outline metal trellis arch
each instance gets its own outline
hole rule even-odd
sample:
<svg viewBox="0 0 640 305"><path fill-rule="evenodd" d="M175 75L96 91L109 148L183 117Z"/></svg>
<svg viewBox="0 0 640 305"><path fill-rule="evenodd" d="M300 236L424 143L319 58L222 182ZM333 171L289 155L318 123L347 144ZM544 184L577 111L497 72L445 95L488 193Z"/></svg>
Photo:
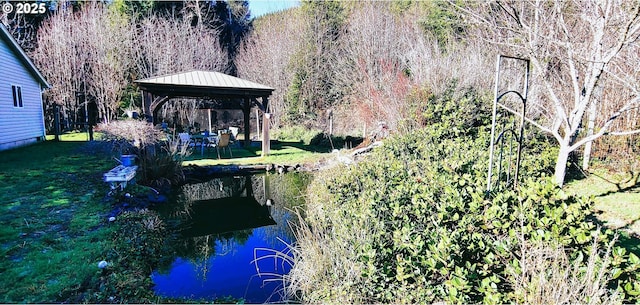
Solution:
<svg viewBox="0 0 640 305"><path fill-rule="evenodd" d="M523 146L524 124L528 93L530 64L529 59L500 55L497 58L495 80L495 97L493 105L492 118L491 137L487 183L487 192L491 192L494 186L493 175L493 168L497 166L497 172L495 185L499 190L501 180L505 178L505 185L513 184L513 188L517 188ZM525 65L523 89L501 91L499 87L501 66L503 60L510 60L521 61ZM516 131L515 121L513 121L512 126L508 128L503 120L500 132L496 135L496 128L498 124L498 106L520 117L518 129L518 134ZM521 112L519 113L500 103L502 98L511 93L518 97L522 104ZM513 141L514 137L517 141L515 166L512 164L513 154ZM503 170L503 162L506 157L507 161L507 168ZM508 145L508 152L505 157L505 144ZM496 152L496 146L500 147ZM509 137L509 144L506 143ZM496 153L498 158L496 163Z"/></svg>

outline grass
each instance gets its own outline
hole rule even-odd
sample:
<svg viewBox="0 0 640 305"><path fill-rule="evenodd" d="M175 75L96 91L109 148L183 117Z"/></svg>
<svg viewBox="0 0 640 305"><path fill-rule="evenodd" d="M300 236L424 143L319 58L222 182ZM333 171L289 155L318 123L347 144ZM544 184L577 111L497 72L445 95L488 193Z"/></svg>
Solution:
<svg viewBox="0 0 640 305"><path fill-rule="evenodd" d="M146 210L121 214L113 224L107 218L114 203L122 198L106 197L109 187L102 180L102 174L117 164L110 155L97 145L87 143L83 134L64 135L61 142L49 141L0 153L0 251L3 258L0 262L0 303L114 303L147 303L172 302L154 295L149 274L165 253L164 244L168 234L156 227L150 228L149 221L158 218L154 212ZM104 259L110 266L101 271L96 264ZM127 189L133 193L135 187Z"/></svg>
<svg viewBox="0 0 640 305"><path fill-rule="evenodd" d="M229 154L227 150L221 151L221 159L217 159L217 153L215 149L206 150L203 157L197 147L192 154L185 159L184 165L192 164L200 166L215 165L225 165L232 164L241 165L264 164L278 164L283 165L308 164L317 162L325 158L329 149L311 146L296 142L282 142L272 144L270 155L263 157L261 156L262 150L258 147L245 148L239 147L232 147L233 159Z"/></svg>
<svg viewBox="0 0 640 305"><path fill-rule="evenodd" d="M638 184L637 173L616 173L610 172L602 168L594 168L589 176L578 180L574 180L567 184L566 189L567 192L573 194L592 197L595 203L595 212L599 221L611 228L620 230L623 234L620 239L625 246L636 253L640 253L640 209L640 184Z"/></svg>
<svg viewBox="0 0 640 305"><path fill-rule="evenodd" d="M38 303L63 301L97 272L96 263L101 260L109 246L112 227L104 225L104 214L108 212L109 206L101 204L108 187L101 180L101 174L112 165L104 156L89 154L80 151L84 143L78 140L83 134L74 134L64 137L62 142L45 142L0 153L0 252L3 258L0 262L0 303Z"/></svg>
<svg viewBox="0 0 640 305"><path fill-rule="evenodd" d="M607 282L611 280L612 275L606 271L613 262L612 251L613 244L609 243L606 247L598 244L596 235L594 237L587 261L571 260L563 248L557 245L541 243L534 243L521 240L523 247L515 257L522 271L518 272L512 264L507 266L510 275L508 279L514 289L514 293L517 297L517 303L528 304L563 304L582 303L587 299L593 304L622 304L622 297L619 292L608 291Z"/></svg>
<svg viewBox="0 0 640 305"><path fill-rule="evenodd" d="M611 173L601 169L597 169L590 175L584 179L573 181L567 185L567 192L575 194L594 197L595 205L595 212L599 214L599 218L614 228L627 230L640 236L640 185L636 184L631 174Z"/></svg>
<svg viewBox="0 0 640 305"><path fill-rule="evenodd" d="M61 136L60 141L65 142L84 142L89 141L89 134L86 132L75 132L71 133L66 133L62 135ZM56 138L55 137L54 135L47 135L46 138L47 141L52 141ZM101 132L97 132L93 134L95 139L99 139L101 136Z"/></svg>

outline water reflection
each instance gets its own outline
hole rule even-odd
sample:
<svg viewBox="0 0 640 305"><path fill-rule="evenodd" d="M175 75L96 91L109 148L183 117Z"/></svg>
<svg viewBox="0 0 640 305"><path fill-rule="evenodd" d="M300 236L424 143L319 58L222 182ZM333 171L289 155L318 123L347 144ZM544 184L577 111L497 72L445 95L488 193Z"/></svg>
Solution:
<svg viewBox="0 0 640 305"><path fill-rule="evenodd" d="M201 183L185 185L172 203L161 212L169 222L173 221L179 237L173 246L177 257L170 266L154 271L152 278L155 284L156 294L167 297L209 301L225 297L242 298L249 303L277 302L281 300L278 291L280 285L279 276L288 272L291 266L286 261L271 255L276 252L287 253L287 245L292 243L294 239L289 223L295 220L292 210L301 206L304 201L301 196L310 178L308 174L295 173L283 175L262 175L216 178Z"/></svg>

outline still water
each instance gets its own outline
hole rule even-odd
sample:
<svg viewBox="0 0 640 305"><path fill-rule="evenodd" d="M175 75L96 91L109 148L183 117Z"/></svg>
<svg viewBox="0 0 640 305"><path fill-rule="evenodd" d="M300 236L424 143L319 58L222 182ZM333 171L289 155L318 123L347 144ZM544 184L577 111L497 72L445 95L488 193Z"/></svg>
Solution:
<svg viewBox="0 0 640 305"><path fill-rule="evenodd" d="M295 211L300 209L305 201L302 195L310 178L308 174L294 173L283 175L258 175L217 178L183 186L180 192L162 213L167 221L174 222L178 238L174 241L175 258L171 264L153 272L152 277L155 284L155 292L158 296L201 301L212 301L223 298L244 299L244 303L284 302L282 279L291 268L289 246L295 241L291 228L297 219Z"/></svg>

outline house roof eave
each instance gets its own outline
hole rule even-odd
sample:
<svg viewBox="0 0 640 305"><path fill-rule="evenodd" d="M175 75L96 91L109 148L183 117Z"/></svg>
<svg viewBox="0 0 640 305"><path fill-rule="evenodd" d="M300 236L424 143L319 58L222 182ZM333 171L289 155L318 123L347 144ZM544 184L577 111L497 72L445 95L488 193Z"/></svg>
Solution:
<svg viewBox="0 0 640 305"><path fill-rule="evenodd" d="M9 32L7 28L0 22L0 37L4 40L6 40L8 45L12 51L16 54L18 58L23 64L31 73L34 77L41 85L43 88L47 89L52 87L47 81L34 64L15 39Z"/></svg>

